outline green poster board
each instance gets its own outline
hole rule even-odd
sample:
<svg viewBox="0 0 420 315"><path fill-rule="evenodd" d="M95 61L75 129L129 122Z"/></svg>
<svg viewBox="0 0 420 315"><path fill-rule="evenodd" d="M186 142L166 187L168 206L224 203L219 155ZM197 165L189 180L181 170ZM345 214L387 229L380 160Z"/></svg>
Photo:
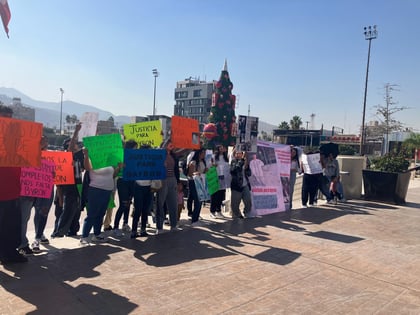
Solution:
<svg viewBox="0 0 420 315"><path fill-rule="evenodd" d="M217 169L215 166L211 166L213 167L210 167L206 174L205 173L208 187L209 193L211 195L218 191L220 187L219 186L219 181L218 176Z"/></svg>
<svg viewBox="0 0 420 315"><path fill-rule="evenodd" d="M123 146L121 136L120 134L107 134L101 135L88 137L84 137L83 140L84 145L88 150L93 169L97 169L109 166L117 166L118 164L123 162Z"/></svg>

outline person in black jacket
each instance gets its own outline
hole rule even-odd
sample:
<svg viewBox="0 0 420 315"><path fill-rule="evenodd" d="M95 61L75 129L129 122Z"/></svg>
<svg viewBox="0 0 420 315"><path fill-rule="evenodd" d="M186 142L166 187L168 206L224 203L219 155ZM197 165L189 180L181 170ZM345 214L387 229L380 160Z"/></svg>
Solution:
<svg viewBox="0 0 420 315"><path fill-rule="evenodd" d="M252 206L250 185L248 177L251 176L251 171L247 160L244 152L235 150L233 153L233 158L230 164L230 172L232 177L231 186L231 202L232 218L238 218L251 217L251 206ZM244 215L241 214L239 207L241 200L244 204Z"/></svg>

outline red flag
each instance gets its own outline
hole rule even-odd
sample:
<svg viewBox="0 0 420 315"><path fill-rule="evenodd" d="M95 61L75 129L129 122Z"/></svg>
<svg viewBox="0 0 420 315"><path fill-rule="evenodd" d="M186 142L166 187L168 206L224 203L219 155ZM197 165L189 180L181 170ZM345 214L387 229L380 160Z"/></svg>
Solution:
<svg viewBox="0 0 420 315"><path fill-rule="evenodd" d="M7 0L0 0L0 14L7 37L9 37L9 32L8 25L11 18L11 13L8 4Z"/></svg>

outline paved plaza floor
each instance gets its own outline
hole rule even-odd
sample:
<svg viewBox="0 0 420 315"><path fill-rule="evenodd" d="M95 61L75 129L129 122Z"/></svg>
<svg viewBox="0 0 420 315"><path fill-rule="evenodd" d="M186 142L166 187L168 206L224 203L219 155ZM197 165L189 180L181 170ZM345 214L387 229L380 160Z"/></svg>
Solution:
<svg viewBox="0 0 420 315"><path fill-rule="evenodd" d="M203 227L190 227L183 218L184 230L135 239L110 237L109 243L80 247L78 238L67 237L53 240L37 255L29 257L29 263L0 266L0 314L233 314L420 314L420 179L415 179L410 185L406 205L400 206L362 200L353 200L335 205L323 205L244 220L210 219L207 207L203 212ZM50 222L54 218L50 212Z"/></svg>

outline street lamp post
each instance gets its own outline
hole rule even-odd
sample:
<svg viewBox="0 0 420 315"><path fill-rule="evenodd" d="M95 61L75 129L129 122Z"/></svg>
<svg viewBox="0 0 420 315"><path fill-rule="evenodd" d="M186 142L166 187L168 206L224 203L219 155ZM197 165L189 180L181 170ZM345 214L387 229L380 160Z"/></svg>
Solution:
<svg viewBox="0 0 420 315"><path fill-rule="evenodd" d="M368 51L367 65L366 72L365 87L364 92L363 113L362 120L362 124L360 142L360 154L362 155L364 154L365 136L365 119L366 105L367 93L368 79L369 67L370 59L371 41L372 39L376 39L378 34L377 29L375 24L372 28L372 26L364 27L364 30L365 40L369 40Z"/></svg>
<svg viewBox="0 0 420 315"><path fill-rule="evenodd" d="M64 91L61 87L60 89L61 96L60 109L60 135L62 135L62 111L63 99L63 95Z"/></svg>
<svg viewBox="0 0 420 315"><path fill-rule="evenodd" d="M153 116L157 115L156 114L156 79L159 75L159 71L158 73L157 69L153 69L152 71L154 78L154 90L153 107Z"/></svg>

